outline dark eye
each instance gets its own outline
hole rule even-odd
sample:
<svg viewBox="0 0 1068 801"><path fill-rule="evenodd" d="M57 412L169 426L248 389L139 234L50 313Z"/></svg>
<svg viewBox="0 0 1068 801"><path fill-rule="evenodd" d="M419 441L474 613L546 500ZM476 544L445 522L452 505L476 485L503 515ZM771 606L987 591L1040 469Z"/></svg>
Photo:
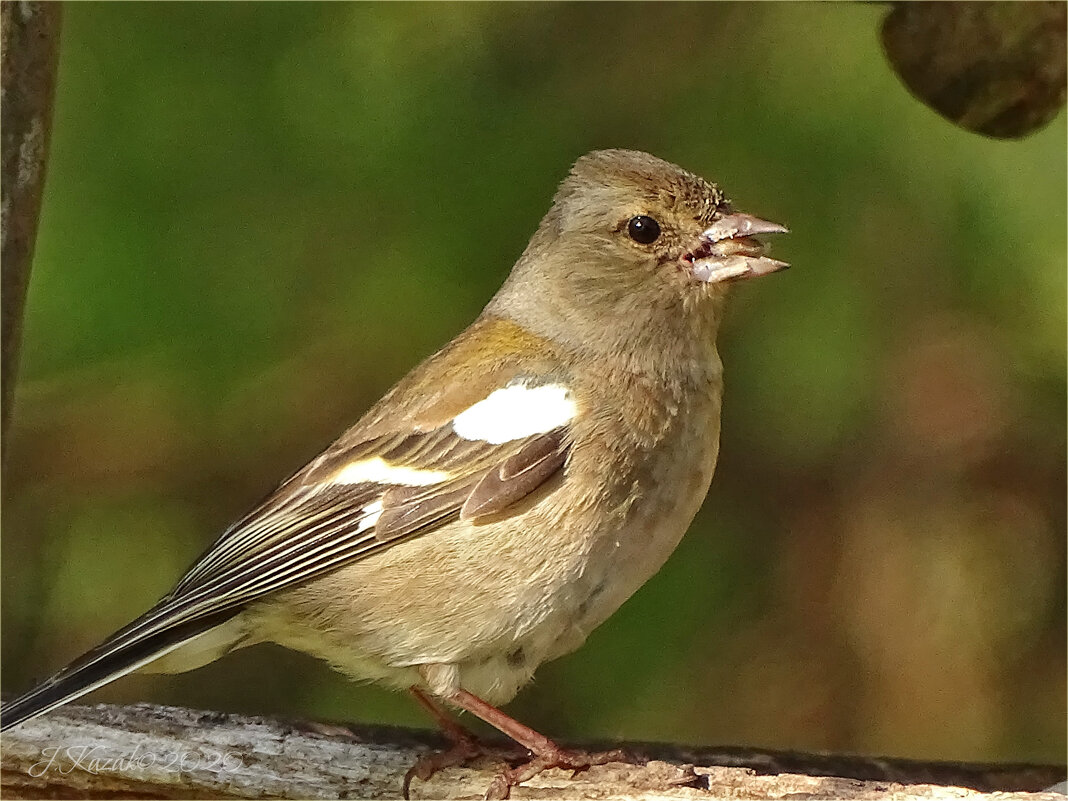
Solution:
<svg viewBox="0 0 1068 801"><path fill-rule="evenodd" d="M651 244L659 238L661 231L659 223L651 217L644 215L638 215L629 220L627 226L627 232L631 239L641 244Z"/></svg>

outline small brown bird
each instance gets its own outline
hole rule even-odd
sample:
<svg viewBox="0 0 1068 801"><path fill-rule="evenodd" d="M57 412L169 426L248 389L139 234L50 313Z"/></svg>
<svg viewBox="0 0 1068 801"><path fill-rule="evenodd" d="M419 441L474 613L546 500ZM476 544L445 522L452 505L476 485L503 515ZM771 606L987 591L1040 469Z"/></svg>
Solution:
<svg viewBox="0 0 1068 801"><path fill-rule="evenodd" d="M487 794L504 798L511 786L551 766L582 767L613 756L569 752L493 707L511 699L542 663L572 651L663 565L687 529L707 492L718 453L722 369L715 342L728 284L773 272L788 266L767 256L754 235L785 232L782 226L734 211L719 187L666 161L634 151L604 150L579 158L506 282L470 327L397 384L358 423L226 531L152 609L31 691L1 709L3 729L18 724L135 670L174 672L196 668L236 648L267 640L313 654L351 677L410 689L458 741L454 751L416 766L408 775L424 777L471 750L465 734L432 699L475 714L529 749L531 762L502 772Z"/></svg>

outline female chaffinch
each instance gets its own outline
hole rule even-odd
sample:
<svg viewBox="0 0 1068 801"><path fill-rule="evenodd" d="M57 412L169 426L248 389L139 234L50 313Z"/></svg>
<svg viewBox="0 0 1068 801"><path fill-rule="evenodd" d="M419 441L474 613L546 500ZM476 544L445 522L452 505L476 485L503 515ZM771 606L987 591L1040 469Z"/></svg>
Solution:
<svg viewBox="0 0 1068 801"><path fill-rule="evenodd" d="M569 752L490 705L509 701L542 663L573 650L653 574L673 551L706 495L717 458L722 381L715 339L728 283L784 269L752 235L785 232L784 227L733 211L719 187L668 162L640 152L605 149L578 159L506 282L471 326L397 384L357 423L220 537L152 609L31 691L2 708L2 728L16 725L137 669L172 672L195 668L239 647L267 640L313 654L352 677L409 689L444 722L433 697L480 716L533 752L531 762L498 775L488 794L503 797L512 785L550 766L582 767L615 756ZM447 754L414 767L406 780L427 775L451 761ZM454 755L469 755L471 743L458 726L444 723L457 741Z"/></svg>

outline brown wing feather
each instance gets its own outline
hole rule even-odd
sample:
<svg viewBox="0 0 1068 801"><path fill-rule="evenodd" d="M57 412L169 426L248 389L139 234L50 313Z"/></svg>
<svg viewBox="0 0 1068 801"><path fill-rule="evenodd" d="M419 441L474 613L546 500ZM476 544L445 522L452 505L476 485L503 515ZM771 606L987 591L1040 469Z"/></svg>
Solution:
<svg viewBox="0 0 1068 801"><path fill-rule="evenodd" d="M404 536L439 522L444 522L456 516L470 492L469 482L454 489L427 494L420 498L385 509L379 518L374 528L376 540L389 540Z"/></svg>
<svg viewBox="0 0 1068 801"><path fill-rule="evenodd" d="M464 520L473 520L502 512L537 489L564 465L567 453L563 428L508 444L521 446L514 453L501 459L501 447L478 443L482 450L496 451L498 463L488 468L471 472L459 479L428 487L392 487L382 495L383 511L374 527L378 539L390 539L411 533L425 526L457 516ZM468 452L464 454L469 459L474 455Z"/></svg>
<svg viewBox="0 0 1068 801"><path fill-rule="evenodd" d="M559 429L531 439L516 454L506 459L495 469L489 470L476 484L460 510L460 520L473 520L500 513L531 493L563 467L567 457L567 448L564 441L564 429Z"/></svg>

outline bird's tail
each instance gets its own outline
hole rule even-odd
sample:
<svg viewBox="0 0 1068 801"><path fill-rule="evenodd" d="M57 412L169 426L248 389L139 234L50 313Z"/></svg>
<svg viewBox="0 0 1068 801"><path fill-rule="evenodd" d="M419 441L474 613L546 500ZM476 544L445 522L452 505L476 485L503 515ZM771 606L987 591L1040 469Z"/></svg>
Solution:
<svg viewBox="0 0 1068 801"><path fill-rule="evenodd" d="M105 642L88 652L30 691L10 702L0 706L0 730L5 730L75 699L122 676L128 674L169 653L209 630L224 623L238 613L239 609L231 608L217 613L170 626L158 627L150 625L157 610L153 610L109 637Z"/></svg>

